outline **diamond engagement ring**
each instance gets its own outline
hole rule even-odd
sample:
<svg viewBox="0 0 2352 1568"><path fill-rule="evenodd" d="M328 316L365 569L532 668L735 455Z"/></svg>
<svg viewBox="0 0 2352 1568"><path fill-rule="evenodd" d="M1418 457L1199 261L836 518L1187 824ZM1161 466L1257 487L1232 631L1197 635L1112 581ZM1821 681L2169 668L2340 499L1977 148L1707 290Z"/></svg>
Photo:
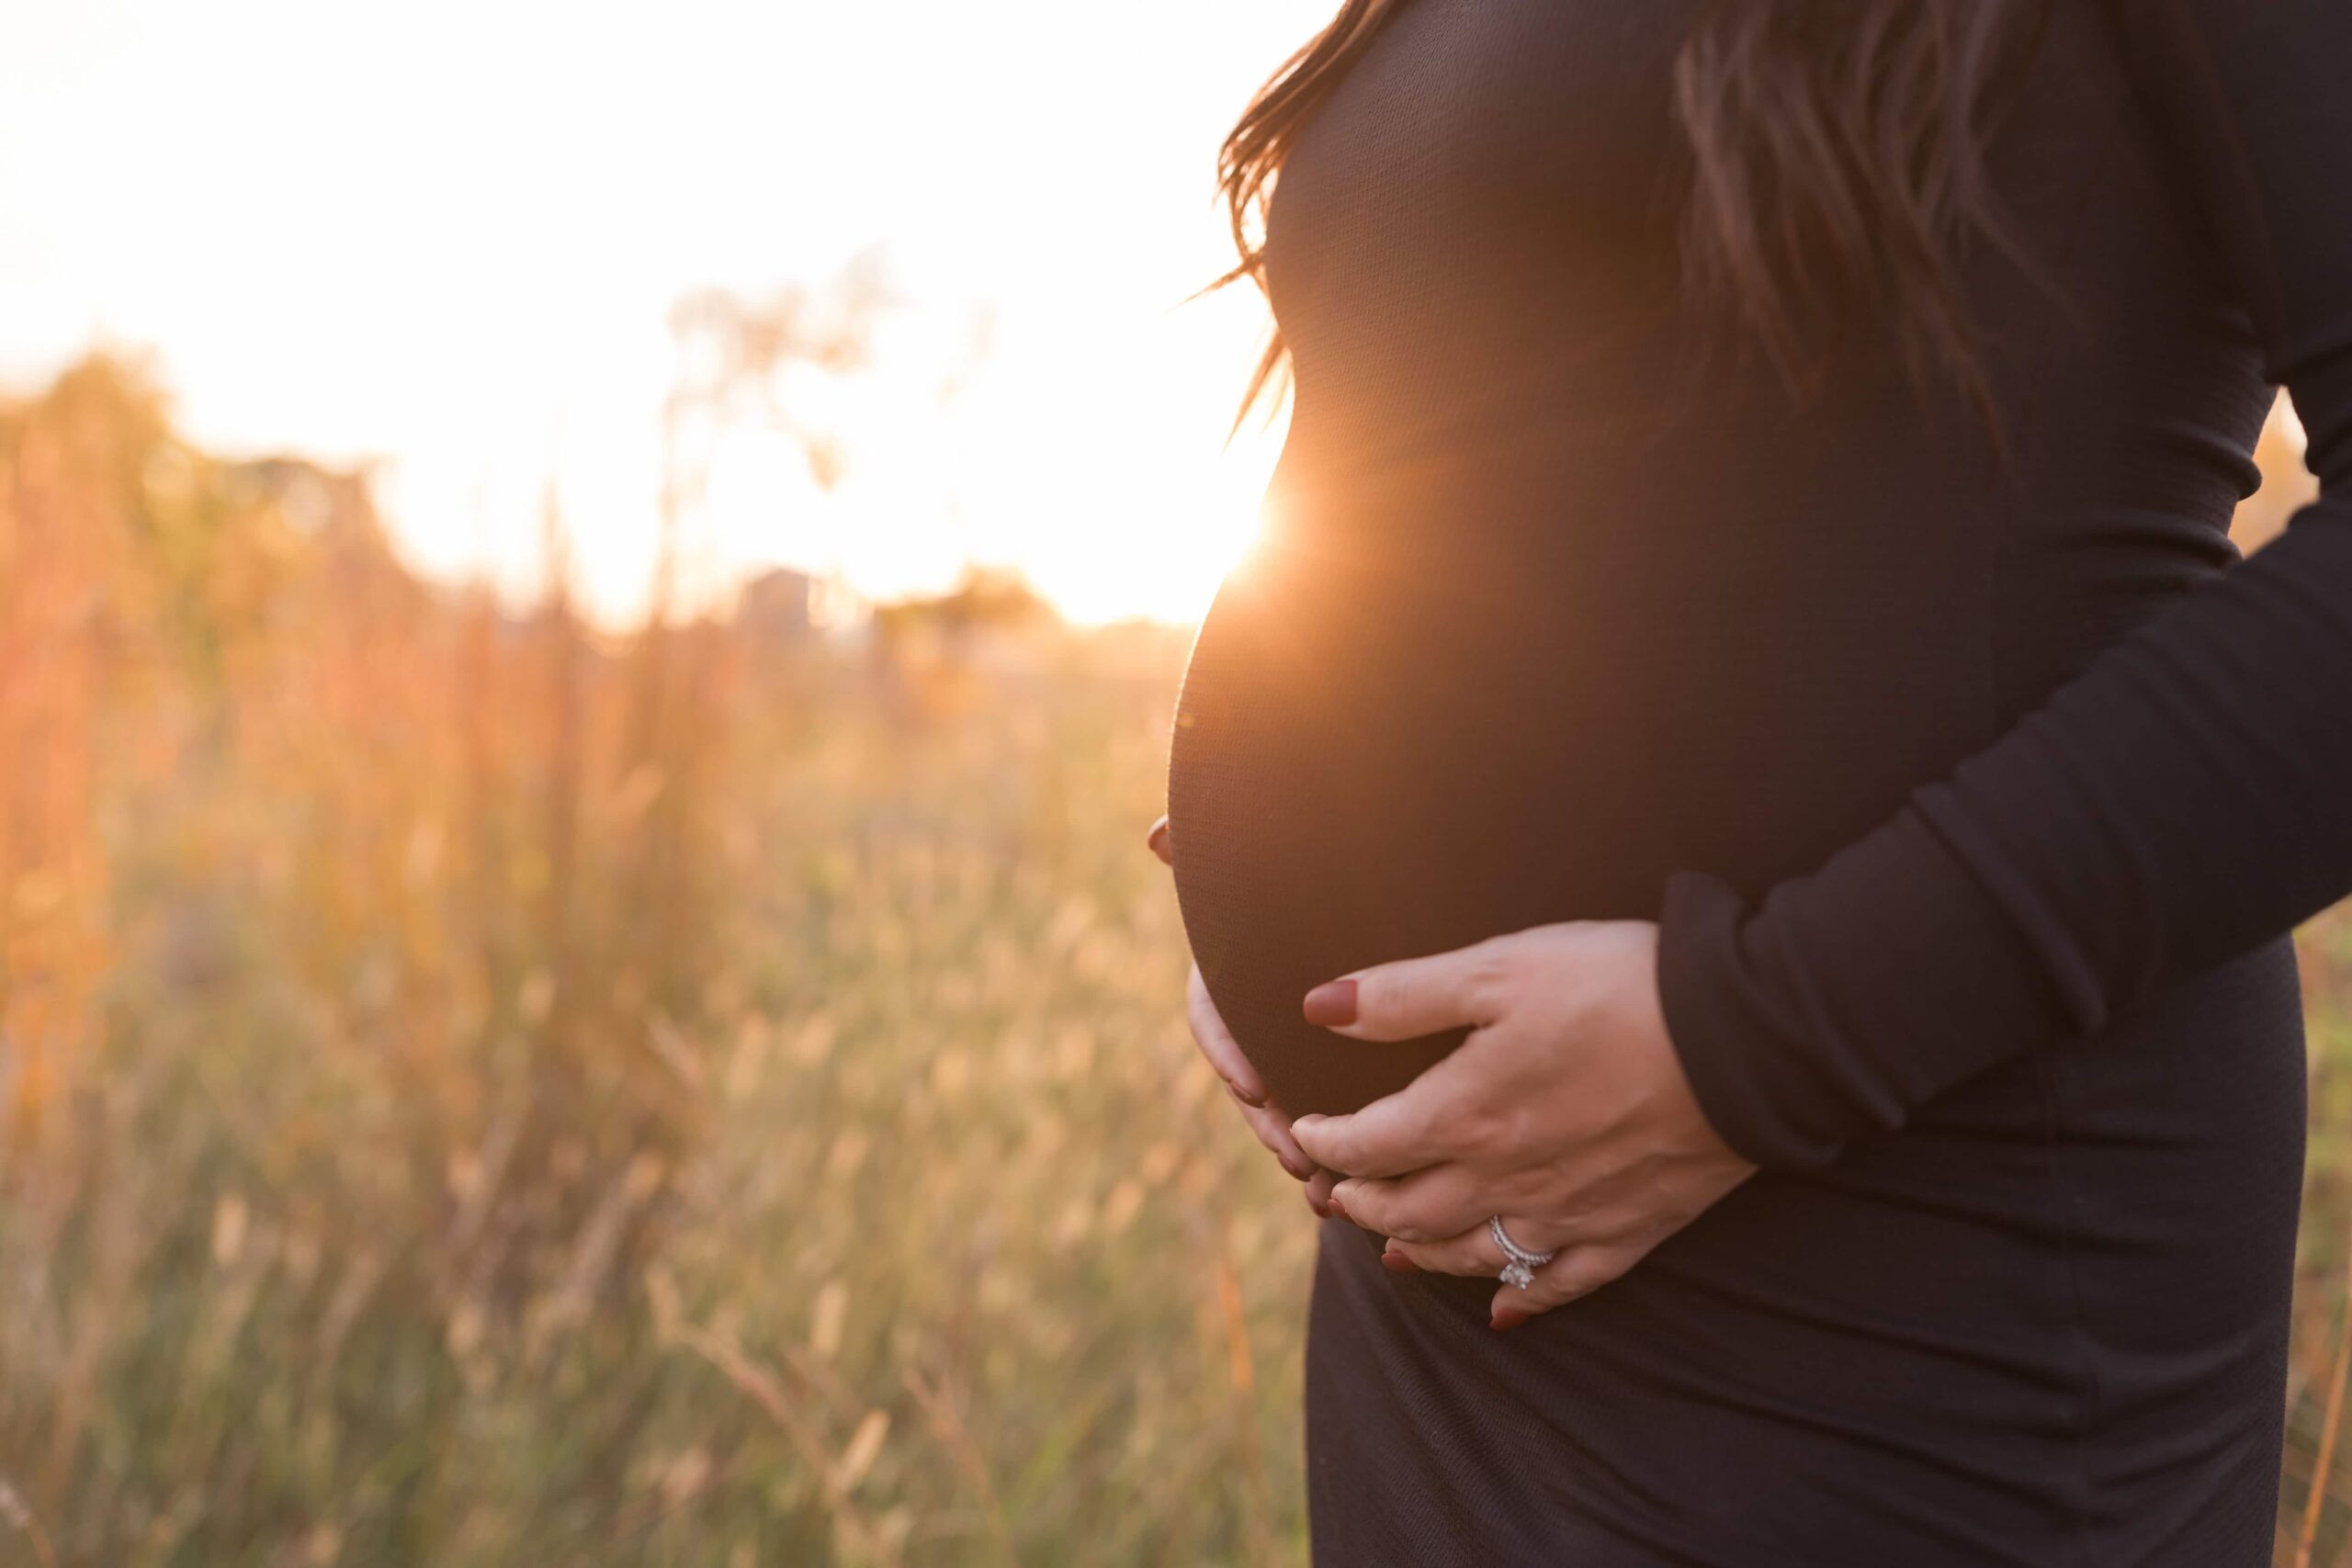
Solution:
<svg viewBox="0 0 2352 1568"><path fill-rule="evenodd" d="M1504 1255L1506 1260L1498 1277L1504 1283L1523 1290L1532 1288L1535 1270L1550 1262L1556 1254L1551 1252L1532 1252L1517 1245L1507 1233L1500 1216L1488 1220L1487 1231Z"/></svg>

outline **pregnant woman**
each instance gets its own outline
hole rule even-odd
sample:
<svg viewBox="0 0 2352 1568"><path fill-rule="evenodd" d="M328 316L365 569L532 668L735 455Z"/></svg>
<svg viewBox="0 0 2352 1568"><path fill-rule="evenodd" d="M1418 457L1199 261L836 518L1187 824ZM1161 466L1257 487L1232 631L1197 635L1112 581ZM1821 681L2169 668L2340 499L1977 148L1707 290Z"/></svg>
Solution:
<svg viewBox="0 0 2352 1568"><path fill-rule="evenodd" d="M1164 836L1197 965L1193 1028L1255 1126L1326 1211L1307 1349L1308 1476L1316 1559L1326 1563L2258 1565L2272 1542L2305 1079L2290 926L2352 889L2352 10L2324 0L1354 0L1251 106L1225 149L1245 274L1268 289L1296 395L1261 544L1206 618L1179 705ZM2244 566L2225 533L2275 382L2291 389L2325 494Z"/></svg>

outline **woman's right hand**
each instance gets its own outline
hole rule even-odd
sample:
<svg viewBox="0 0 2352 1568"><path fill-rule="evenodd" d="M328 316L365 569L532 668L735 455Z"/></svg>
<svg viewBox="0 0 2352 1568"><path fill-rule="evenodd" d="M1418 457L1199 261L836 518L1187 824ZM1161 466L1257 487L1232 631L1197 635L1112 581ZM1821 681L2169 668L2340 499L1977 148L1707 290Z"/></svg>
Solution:
<svg viewBox="0 0 2352 1568"><path fill-rule="evenodd" d="M1291 1176L1306 1184L1306 1201L1318 1216L1329 1215L1328 1201L1336 1179L1306 1156L1292 1134L1293 1117L1272 1101L1262 1082L1217 1012L1196 963L1192 968L1187 985L1187 1020L1195 1043L1227 1088L1252 1132ZM1148 848L1165 863L1172 865L1167 818L1161 817L1148 834Z"/></svg>

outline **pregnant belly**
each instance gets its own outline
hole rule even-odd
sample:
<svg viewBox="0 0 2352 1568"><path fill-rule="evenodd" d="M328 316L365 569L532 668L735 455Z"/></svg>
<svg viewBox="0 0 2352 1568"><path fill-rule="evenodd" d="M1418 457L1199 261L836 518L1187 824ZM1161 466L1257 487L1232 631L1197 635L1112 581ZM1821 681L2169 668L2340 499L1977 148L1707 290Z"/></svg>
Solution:
<svg viewBox="0 0 2352 1568"><path fill-rule="evenodd" d="M1454 949L1494 935L1565 919L1653 917L1672 838L1646 740L1656 706L1640 688L1639 626L1625 610L1577 603L1572 590L1466 557L1370 549L1358 541L1344 552L1272 547L1225 586L1204 626L1185 680L1171 750L1169 803L1176 887L1188 935L1213 999L1282 1107L1295 1113L1344 1111L1401 1087L1460 1042L1460 1031L1399 1044L1357 1043L1305 1023L1299 1001L1315 984L1368 964Z"/></svg>

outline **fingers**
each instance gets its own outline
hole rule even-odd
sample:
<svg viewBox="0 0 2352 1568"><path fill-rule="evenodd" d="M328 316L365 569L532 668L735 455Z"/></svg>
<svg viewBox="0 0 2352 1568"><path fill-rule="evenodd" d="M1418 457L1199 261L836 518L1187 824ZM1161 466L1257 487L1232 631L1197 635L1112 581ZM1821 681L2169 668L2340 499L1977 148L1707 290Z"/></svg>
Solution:
<svg viewBox="0 0 2352 1568"><path fill-rule="evenodd" d="M1305 1193L1307 1203L1319 1219L1332 1217L1329 1203L1337 1179L1329 1171L1319 1169L1306 1183Z"/></svg>
<svg viewBox="0 0 2352 1568"><path fill-rule="evenodd" d="M1497 1279L1503 1265L1503 1258L1482 1224L1439 1241L1415 1242L1390 1236L1383 1258L1384 1264L1395 1272L1434 1272L1466 1278Z"/></svg>
<svg viewBox="0 0 2352 1568"><path fill-rule="evenodd" d="M1586 1296L1623 1276L1647 1253L1646 1245L1601 1243L1583 1245L1560 1244L1555 1258L1536 1270L1529 1288L1501 1285L1490 1303L1490 1324L1498 1332L1517 1327L1530 1319ZM1438 1242L1412 1242L1391 1237L1381 1262L1394 1273L1437 1272L1469 1278L1498 1278L1505 1259L1484 1224ZM1507 1222L1515 1243L1539 1253L1556 1245L1547 1240L1539 1245L1537 1228L1527 1222Z"/></svg>
<svg viewBox="0 0 2352 1568"><path fill-rule="evenodd" d="M1314 988L1302 1005L1306 1021L1356 1039L1381 1042L1405 1041L1465 1025L1477 1026L1494 1021L1505 946L1492 941L1449 953L1374 966Z"/></svg>
<svg viewBox="0 0 2352 1568"><path fill-rule="evenodd" d="M1187 986L1187 1021L1197 1046L1236 1099L1248 1108L1261 1108L1267 1104L1267 1089L1223 1021L1210 997L1197 964L1192 968Z"/></svg>
<svg viewBox="0 0 2352 1568"><path fill-rule="evenodd" d="M1196 964L1189 975L1187 988L1187 1021L1195 1043L1239 1105L1242 1117L1254 1134L1291 1176L1304 1183L1320 1183L1320 1193L1309 1188L1308 1201L1319 1215L1327 1206L1332 1179L1304 1153L1293 1134L1290 1117L1269 1102L1265 1087L1221 1018ZM1173 867L1169 819L1164 814L1152 824L1147 835L1147 846L1163 863Z"/></svg>
<svg viewBox="0 0 2352 1568"><path fill-rule="evenodd" d="M1374 1101L1351 1115L1334 1117L1305 1116L1293 1128L1303 1148L1321 1166L1353 1177L1394 1178L1440 1163L1460 1153L1474 1131L1468 1113L1474 1084L1450 1065L1455 1056L1434 1065L1403 1090Z"/></svg>
<svg viewBox="0 0 2352 1568"><path fill-rule="evenodd" d="M1440 1242L1482 1225L1487 1213L1477 1183L1463 1167L1445 1165L1391 1180L1344 1179L1335 1187L1332 1201L1347 1217L1366 1230L1408 1242Z"/></svg>
<svg viewBox="0 0 2352 1568"><path fill-rule="evenodd" d="M1391 1261L1391 1269L1444 1273L1467 1278L1498 1279L1505 1259L1482 1215L1476 1223L1437 1241L1419 1240L1389 1235L1389 1257L1402 1258L1408 1269ZM1602 1245L1590 1225L1567 1226L1506 1215L1505 1226L1513 1242L1534 1253L1557 1252L1574 1246Z"/></svg>
<svg viewBox="0 0 2352 1568"><path fill-rule="evenodd" d="M1261 1143L1295 1179L1306 1182L1320 1174L1314 1163L1299 1147L1291 1134L1288 1117L1275 1106L1255 1107L1244 1104L1239 1109L1244 1121Z"/></svg>
<svg viewBox="0 0 2352 1568"><path fill-rule="evenodd" d="M1566 1248L1535 1272L1532 1285L1524 1290L1506 1284L1498 1290L1490 1305L1490 1320L1496 1330L1509 1330L1531 1318L1586 1296L1625 1275L1647 1251L1646 1247L1600 1244Z"/></svg>
<svg viewBox="0 0 2352 1568"><path fill-rule="evenodd" d="M1502 1284L1490 1303L1490 1325L1498 1331L1510 1331L1534 1317L1589 1295L1628 1273L1648 1249L1640 1246L1600 1244L1564 1247L1548 1263L1538 1269L1529 1288ZM1439 1272L1467 1278L1497 1278L1504 1266L1500 1250L1483 1228L1433 1244L1418 1244L1391 1239L1382 1258L1382 1264L1394 1273Z"/></svg>
<svg viewBox="0 0 2352 1568"><path fill-rule="evenodd" d="M1305 1154L1293 1134L1290 1117L1269 1101L1265 1089L1218 1014L1196 965L1190 976L1187 989L1187 1019L1194 1042L1239 1106L1243 1118L1254 1134L1295 1179L1305 1182L1317 1174L1317 1164Z"/></svg>

